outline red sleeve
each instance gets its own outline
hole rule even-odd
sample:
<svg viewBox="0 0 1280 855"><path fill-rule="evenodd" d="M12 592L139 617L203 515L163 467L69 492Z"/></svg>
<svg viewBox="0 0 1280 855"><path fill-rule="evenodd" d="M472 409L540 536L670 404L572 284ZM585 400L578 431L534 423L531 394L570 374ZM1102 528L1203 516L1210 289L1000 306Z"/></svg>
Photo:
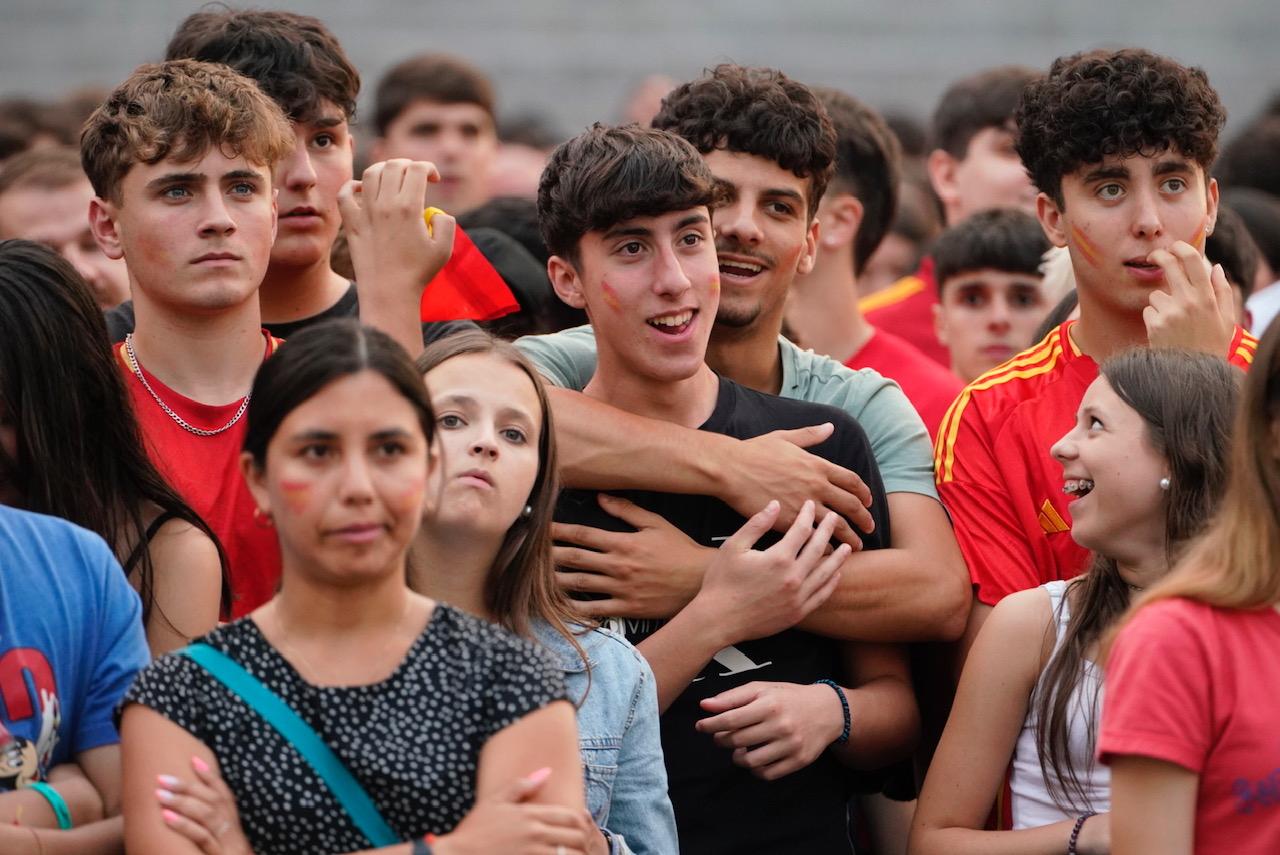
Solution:
<svg viewBox="0 0 1280 855"><path fill-rule="evenodd" d="M1002 462L997 461L993 440L978 408L967 400L969 393L966 389L952 406L940 427L935 456L935 471L939 495L952 520L955 535L969 570L976 597L982 603L993 606L1008 594L1035 587L1041 583L1035 559L1022 516L1014 506L1010 489L1002 476L1007 467L1018 465L1018 461L1009 457Z"/></svg>
<svg viewBox="0 0 1280 855"><path fill-rule="evenodd" d="M1141 610L1118 636L1107 663L1102 717L1097 744L1099 759L1107 764L1114 755L1135 755L1171 762L1197 773L1202 771L1212 740L1211 698L1213 669L1205 639L1205 620L1211 612L1206 606L1179 600L1156 603Z"/></svg>

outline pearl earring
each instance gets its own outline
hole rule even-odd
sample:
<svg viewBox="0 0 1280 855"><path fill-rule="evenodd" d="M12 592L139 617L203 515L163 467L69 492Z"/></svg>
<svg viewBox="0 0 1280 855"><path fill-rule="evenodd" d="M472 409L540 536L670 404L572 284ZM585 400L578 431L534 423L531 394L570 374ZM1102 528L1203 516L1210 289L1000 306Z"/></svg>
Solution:
<svg viewBox="0 0 1280 855"><path fill-rule="evenodd" d="M531 505L526 505L523 509L521 515L522 517L527 518L531 516L533 510Z"/></svg>
<svg viewBox="0 0 1280 855"><path fill-rule="evenodd" d="M1169 477L1162 477L1159 482L1159 487L1164 491L1169 491L1171 484Z"/></svg>

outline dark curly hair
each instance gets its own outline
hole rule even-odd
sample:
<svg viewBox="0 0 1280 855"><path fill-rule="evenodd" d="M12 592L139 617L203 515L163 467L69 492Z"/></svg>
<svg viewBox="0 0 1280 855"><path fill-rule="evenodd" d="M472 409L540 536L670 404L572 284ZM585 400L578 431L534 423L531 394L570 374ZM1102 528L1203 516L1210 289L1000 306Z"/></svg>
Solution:
<svg viewBox="0 0 1280 855"><path fill-rule="evenodd" d="M1034 184L1062 207L1061 178L1086 165L1097 164L1109 157L1149 156L1171 149L1199 164L1207 174L1217 154L1218 137L1225 121L1225 110L1202 68L1183 66L1170 59L1139 49L1080 53L1055 60L1046 78L1028 84L1016 113L1018 129L1016 148Z"/></svg>
<svg viewBox="0 0 1280 855"><path fill-rule="evenodd" d="M696 80L682 84L667 95L652 123L653 127L672 131L690 142L703 154L719 149L759 156L772 161L801 178L811 178L812 188L808 214L812 219L832 174L836 157L836 133L825 108L811 88L774 69L720 64Z"/></svg>
<svg viewBox="0 0 1280 855"><path fill-rule="evenodd" d="M542 174L537 199L539 226L549 252L577 264L579 241L586 232L606 230L627 220L717 204L720 191L704 160L688 141L670 132L631 125L615 127L597 123L588 130L555 148Z"/></svg>
<svg viewBox="0 0 1280 855"><path fill-rule="evenodd" d="M224 7L219 10L193 13L181 23L166 48L166 59L194 59L227 65L253 80L295 123L314 119L322 101L329 101L342 110L348 120L354 118L361 77L331 31L317 18L290 12L276 11L236 10Z"/></svg>

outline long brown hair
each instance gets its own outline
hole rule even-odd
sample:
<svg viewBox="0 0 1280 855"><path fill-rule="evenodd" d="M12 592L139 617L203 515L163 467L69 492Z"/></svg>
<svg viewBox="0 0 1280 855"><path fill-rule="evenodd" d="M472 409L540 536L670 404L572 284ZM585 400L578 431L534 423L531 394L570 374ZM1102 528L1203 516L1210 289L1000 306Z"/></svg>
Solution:
<svg viewBox="0 0 1280 855"><path fill-rule="evenodd" d="M1280 325L1272 324L1259 343L1251 371L1245 379L1241 406L1236 422L1227 487L1218 513L1203 537L1180 560L1172 573L1149 591L1135 604L1134 611L1158 600L1176 597L1188 598L1220 608L1247 609L1266 607L1280 601L1280 470Z"/></svg>
<svg viewBox="0 0 1280 855"><path fill-rule="evenodd" d="M157 602L150 539L157 521L180 519L205 534L216 546L222 574L221 606L230 605L226 557L217 536L163 477L148 458L120 368L113 355L102 313L83 279L65 259L43 245L23 240L0 241L0 426L10 420L16 431L16 454L11 457L0 447L0 485L9 480L26 509L67 519L104 537L140 593L144 627L150 622L154 610L170 629L178 632Z"/></svg>
<svg viewBox="0 0 1280 855"><path fill-rule="evenodd" d="M455 357L474 354L492 355L517 367L529 377L538 398L542 421L539 439L539 467L528 501L530 513L517 518L507 531L485 584L485 606L505 629L526 637L531 636L530 619L540 618L548 623L575 648L586 665L588 659L569 626L591 626L574 608L556 581L552 550L551 525L559 489L552 413L543 383L536 370L526 357L510 343L496 338L481 330L466 330L430 344L415 362L419 371L424 376L436 367Z"/></svg>
<svg viewBox="0 0 1280 855"><path fill-rule="evenodd" d="M1221 358L1183 351L1142 348L1125 352L1103 363L1099 371L1117 395L1143 419L1152 446L1168 461L1170 483L1164 501L1165 555L1171 563L1186 544L1199 533L1217 505L1225 484L1230 428L1238 396L1237 372ZM1080 776L1070 759L1068 726L1073 694L1083 675L1086 654L1128 608L1131 593L1113 558L1095 553L1089 572L1068 585L1063 598L1071 597L1070 617L1060 644L1045 669L1033 701L1036 710L1038 758L1052 799L1065 813L1092 809ZM1093 755L1095 732L1091 727L1087 734L1089 757ZM1097 695L1085 701L1096 716Z"/></svg>

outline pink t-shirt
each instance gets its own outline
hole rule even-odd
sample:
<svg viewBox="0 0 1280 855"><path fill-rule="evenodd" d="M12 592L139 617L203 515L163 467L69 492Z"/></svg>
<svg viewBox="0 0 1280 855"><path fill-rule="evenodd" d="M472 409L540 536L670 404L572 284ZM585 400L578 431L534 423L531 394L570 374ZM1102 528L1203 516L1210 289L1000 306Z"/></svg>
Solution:
<svg viewBox="0 0 1280 855"><path fill-rule="evenodd" d="M1280 852L1280 721L1275 710L1280 688L1280 613L1271 608L1244 611L1217 608L1193 601L1178 599L1158 602L1141 610L1118 637L1108 661L1098 752L1103 763L1118 755L1136 755L1174 763L1199 774L1194 852L1206 855L1273 855Z"/></svg>

